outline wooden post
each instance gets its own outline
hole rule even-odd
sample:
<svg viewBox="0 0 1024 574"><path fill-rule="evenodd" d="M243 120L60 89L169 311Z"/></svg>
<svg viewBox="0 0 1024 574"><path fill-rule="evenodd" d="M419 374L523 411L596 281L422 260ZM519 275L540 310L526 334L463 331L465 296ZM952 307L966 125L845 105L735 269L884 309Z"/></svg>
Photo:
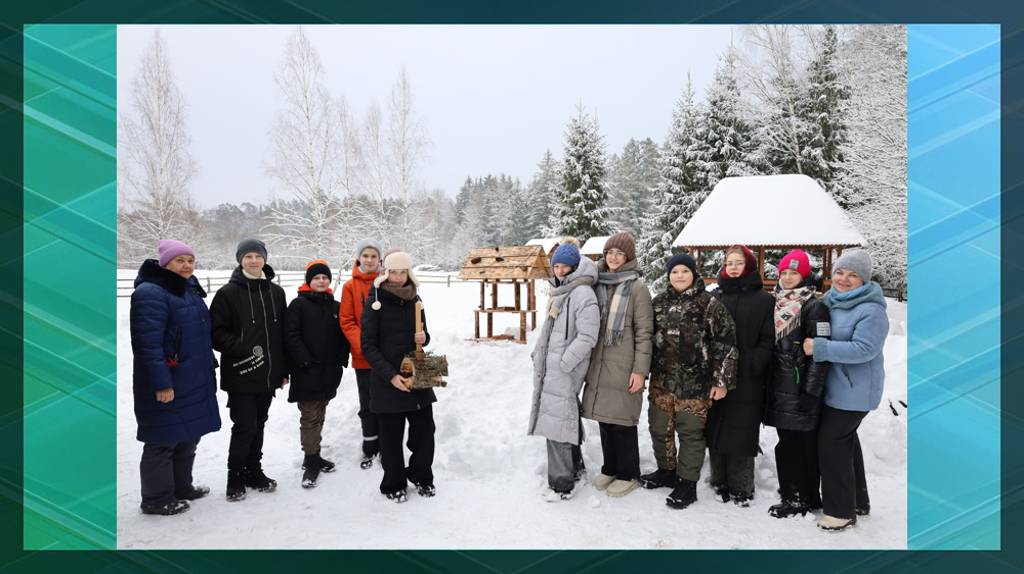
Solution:
<svg viewBox="0 0 1024 574"><path fill-rule="evenodd" d="M517 280L513 280L515 295L514 302L516 310L521 310L521 296L520 291L521 285Z"/></svg>
<svg viewBox="0 0 1024 574"><path fill-rule="evenodd" d="M758 252L758 268L759 276L763 284L765 279L764 274L764 246L760 246Z"/></svg>
<svg viewBox="0 0 1024 574"><path fill-rule="evenodd" d="M537 316L536 307L536 288L534 280L530 280L528 284L528 307L531 312L531 330L536 329L536 320Z"/></svg>
<svg viewBox="0 0 1024 574"><path fill-rule="evenodd" d="M520 334L519 341L522 345L526 343L526 311L520 311Z"/></svg>
<svg viewBox="0 0 1024 574"><path fill-rule="evenodd" d="M500 281L499 279L495 279L494 283L492 283L492 309L496 309L498 306L498 284Z"/></svg>
<svg viewBox="0 0 1024 574"><path fill-rule="evenodd" d="M490 311L487 315L487 338L493 338L493 319L494 313Z"/></svg>
<svg viewBox="0 0 1024 574"><path fill-rule="evenodd" d="M479 319L480 311L479 309L474 311L474 325L475 329L474 330L476 339L480 339L480 323Z"/></svg>
<svg viewBox="0 0 1024 574"><path fill-rule="evenodd" d="M480 304L479 308L484 310L485 306L485 290L487 282L485 278L480 284Z"/></svg>

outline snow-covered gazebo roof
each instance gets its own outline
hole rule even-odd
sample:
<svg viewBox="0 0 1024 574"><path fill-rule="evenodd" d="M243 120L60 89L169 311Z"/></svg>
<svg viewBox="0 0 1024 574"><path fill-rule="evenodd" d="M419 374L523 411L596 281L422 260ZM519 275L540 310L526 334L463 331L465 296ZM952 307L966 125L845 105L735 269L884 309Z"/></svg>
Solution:
<svg viewBox="0 0 1024 574"><path fill-rule="evenodd" d="M595 259L601 257L603 254L603 248L605 244L610 236L597 236L590 238L585 242L580 250L580 253L585 256Z"/></svg>
<svg viewBox="0 0 1024 574"><path fill-rule="evenodd" d="M676 247L723 248L736 244L742 244L751 247L849 247L866 245L866 241L842 209L816 181L805 175L784 175L728 177L721 180L710 193L672 244Z"/></svg>

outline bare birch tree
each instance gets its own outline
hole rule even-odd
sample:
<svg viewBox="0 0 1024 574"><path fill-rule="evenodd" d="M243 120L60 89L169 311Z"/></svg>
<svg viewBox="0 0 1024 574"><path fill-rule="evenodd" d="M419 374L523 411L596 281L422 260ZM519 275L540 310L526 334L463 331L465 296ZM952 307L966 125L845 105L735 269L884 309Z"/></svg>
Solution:
<svg viewBox="0 0 1024 574"><path fill-rule="evenodd" d="M126 265L155 252L158 240L172 238L192 242L195 217L189 186L198 169L189 152L190 140L186 130L185 101L174 80L163 39L157 30L144 53L138 74L131 81L131 108L119 118L118 168L118 251L119 257Z"/></svg>

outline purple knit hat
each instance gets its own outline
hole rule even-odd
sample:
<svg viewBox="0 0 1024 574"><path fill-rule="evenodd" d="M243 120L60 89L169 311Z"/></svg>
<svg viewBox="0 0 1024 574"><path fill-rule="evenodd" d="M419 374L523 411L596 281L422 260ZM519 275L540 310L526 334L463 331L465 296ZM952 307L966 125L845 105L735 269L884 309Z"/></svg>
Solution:
<svg viewBox="0 0 1024 574"><path fill-rule="evenodd" d="M166 267L169 262L179 255L189 255L195 257L193 249L189 245L176 240L168 239L160 241L158 246L159 258L159 263L161 267Z"/></svg>

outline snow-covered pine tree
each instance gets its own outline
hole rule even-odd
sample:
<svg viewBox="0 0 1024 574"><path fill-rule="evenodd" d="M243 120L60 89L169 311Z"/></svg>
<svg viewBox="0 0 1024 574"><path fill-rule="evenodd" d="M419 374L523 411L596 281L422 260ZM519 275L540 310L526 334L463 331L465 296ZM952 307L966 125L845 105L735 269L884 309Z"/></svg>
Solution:
<svg viewBox="0 0 1024 574"><path fill-rule="evenodd" d="M608 228L607 195L606 186L605 145L595 117L584 112L583 106L578 106L576 117L571 118L565 132L562 177L562 184L556 205L556 231L561 235L575 236L582 242L591 237L604 234Z"/></svg>
<svg viewBox="0 0 1024 574"><path fill-rule="evenodd" d="M731 46L721 58L712 83L709 85L697 124L695 144L692 148L697 164L695 191L701 193L695 209L722 178L729 176L751 175L757 173L748 160L754 148L753 136L754 132L745 103L742 99L736 75L737 53ZM693 212L686 214L687 222Z"/></svg>
<svg viewBox="0 0 1024 574"><path fill-rule="evenodd" d="M855 198L850 195L848 187L841 184L845 173L844 160L844 149L847 139L846 116L847 102L850 96L850 89L840 78L837 62L838 36L835 26L826 26L814 57L808 65L807 76L807 92L800 109L809 129L808 139L801 150L801 161L803 173L817 180L844 209L849 209L855 205Z"/></svg>
<svg viewBox="0 0 1024 574"><path fill-rule="evenodd" d="M699 204L696 155L694 151L697 125L700 109L694 102L694 89L688 73L686 86L673 111L672 126L660 153L659 182L655 190L656 212L651 223L644 231L638 251L639 262L649 283L657 290L665 286L664 264L671 255L673 242Z"/></svg>
<svg viewBox="0 0 1024 574"><path fill-rule="evenodd" d="M631 138L624 147L621 156L612 155L609 161L609 209L615 230L631 232L636 238L641 237L645 221L649 220L652 203L652 194L658 183L659 174L658 165L659 152L655 143L649 138L639 141Z"/></svg>
<svg viewBox="0 0 1024 574"><path fill-rule="evenodd" d="M561 184L560 166L558 160L551 154L550 150L546 150L542 160L538 163L537 170L528 188L527 201L530 210L528 229L529 239L543 237L548 237L554 234L555 221L553 216L555 211L556 200Z"/></svg>

